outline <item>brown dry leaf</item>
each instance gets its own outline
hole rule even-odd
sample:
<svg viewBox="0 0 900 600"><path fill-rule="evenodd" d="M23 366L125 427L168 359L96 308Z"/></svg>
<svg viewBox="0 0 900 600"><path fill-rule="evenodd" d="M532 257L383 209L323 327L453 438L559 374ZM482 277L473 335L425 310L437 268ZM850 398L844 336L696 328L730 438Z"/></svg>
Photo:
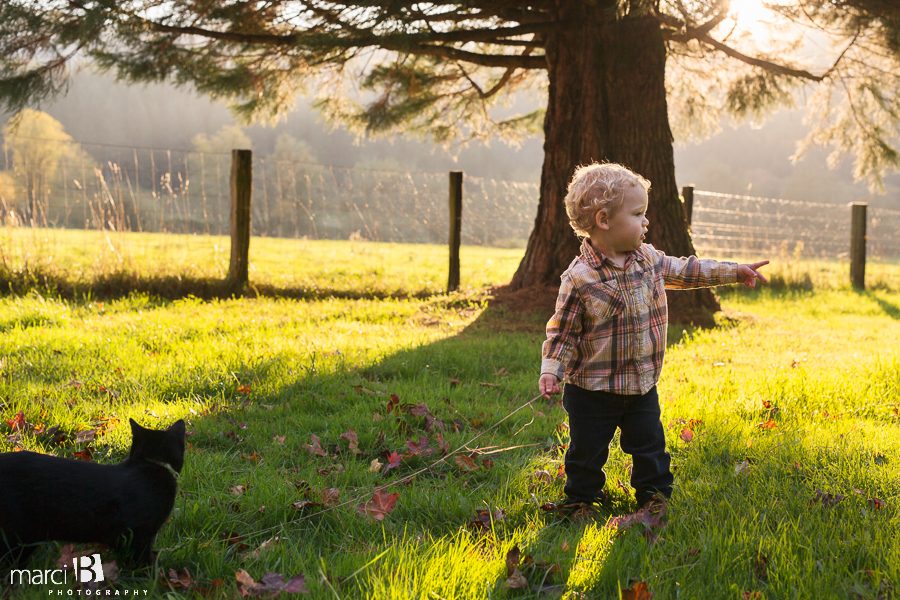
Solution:
<svg viewBox="0 0 900 600"><path fill-rule="evenodd" d="M165 583L174 588L191 589L193 582L191 576L187 568L175 569L169 569L168 574L165 575L162 568L160 568L161 580Z"/></svg>
<svg viewBox="0 0 900 600"><path fill-rule="evenodd" d="M431 448L426 437L421 437L417 443L410 440L406 440L408 451L406 455L407 457L414 456L425 456L434 453L434 449Z"/></svg>
<svg viewBox="0 0 900 600"><path fill-rule="evenodd" d="M242 495L249 489L250 485L237 485L233 486L230 486L228 489L232 494L238 496Z"/></svg>
<svg viewBox="0 0 900 600"><path fill-rule="evenodd" d="M286 436L279 436L275 435L277 436L273 436L273 441L277 443L278 444L283 446L286 438Z"/></svg>
<svg viewBox="0 0 900 600"><path fill-rule="evenodd" d="M871 508L876 509L874 510L879 510L883 509L886 505L886 501L874 497L867 500L867 505Z"/></svg>
<svg viewBox="0 0 900 600"><path fill-rule="evenodd" d="M84 443L93 441L96 434L96 429L91 429L89 430L83 431L75 433L75 443Z"/></svg>
<svg viewBox="0 0 900 600"><path fill-rule="evenodd" d="M79 452L74 452L73 455L76 458L80 460L88 461L88 462L92 461L92 450L89 445L88 447Z"/></svg>
<svg viewBox="0 0 900 600"><path fill-rule="evenodd" d="M296 593L311 593L305 586L305 578L299 574L286 581L282 575L272 572L266 572L258 583L245 571L241 569L235 573L239 589L243 597L250 596L254 597L263 596L271 597L278 596L281 592Z"/></svg>
<svg viewBox="0 0 900 600"><path fill-rule="evenodd" d="M460 383L460 381L456 378L452 378L451 377L450 382L451 387L455 387L459 385Z"/></svg>
<svg viewBox="0 0 900 600"><path fill-rule="evenodd" d="M358 447L358 440L357 435L354 429L350 428L347 432L340 434L339 438L348 441L349 445L349 449L356 454L362 454Z"/></svg>
<svg viewBox="0 0 900 600"><path fill-rule="evenodd" d="M448 454L450 450L450 446L449 441L445 440L441 432L436 432L435 436L437 440L438 451L444 456Z"/></svg>
<svg viewBox="0 0 900 600"><path fill-rule="evenodd" d="M735 467L735 476L743 474L745 475L749 473L749 469L750 463L746 458L745 460Z"/></svg>
<svg viewBox="0 0 900 600"><path fill-rule="evenodd" d="M690 428L685 427L681 432L680 437L683 441L687 442L691 442L694 438L694 434Z"/></svg>
<svg viewBox="0 0 900 600"><path fill-rule="evenodd" d="M389 494L377 489L368 503L358 506L358 512L362 515L368 516L376 520L383 520L387 514L391 513L395 508L399 493Z"/></svg>
<svg viewBox="0 0 900 600"><path fill-rule="evenodd" d="M324 457L328 455L323 448L322 449L320 438L314 434L311 434L311 444L303 445L303 446L310 454Z"/></svg>
<svg viewBox="0 0 900 600"><path fill-rule="evenodd" d="M74 559L83 556L90 555L96 551L92 549L78 550L76 552L74 544L69 543L62 546L60 552L60 556L56 562L58 567L62 569L67 569L72 568Z"/></svg>
<svg viewBox="0 0 900 600"><path fill-rule="evenodd" d="M768 556L758 551L754 560L753 567L754 573L757 579L761 581L767 581L768 577Z"/></svg>
<svg viewBox="0 0 900 600"><path fill-rule="evenodd" d="M335 503L338 501L340 494L340 490L336 488L328 488L323 491L323 497L325 505L330 505Z"/></svg>
<svg viewBox="0 0 900 600"><path fill-rule="evenodd" d="M757 591L743 591L741 595L741 600L762 600L763 598L762 594Z"/></svg>
<svg viewBox="0 0 900 600"><path fill-rule="evenodd" d="M262 552L277 545L281 542L280 538L276 536L268 539L261 543L259 547L252 550L242 555L242 560L254 560L259 558Z"/></svg>
<svg viewBox="0 0 900 600"><path fill-rule="evenodd" d="M371 461L370 466L368 470L370 472L375 472L375 473L379 472L384 465L376 458Z"/></svg>
<svg viewBox="0 0 900 600"><path fill-rule="evenodd" d="M507 572L507 577L504 583L504 587L512 589L520 589L528 587L528 582L524 575L519 571L518 566L520 559L520 551L517 545L508 551L505 559Z"/></svg>
<svg viewBox="0 0 900 600"><path fill-rule="evenodd" d="M474 471L480 468L474 461L471 457L467 456L457 456L455 459L456 464L464 471Z"/></svg>
<svg viewBox="0 0 900 600"><path fill-rule="evenodd" d="M309 508L316 508L324 506L321 502L305 500L292 503L291 507L298 511L302 511Z"/></svg>
<svg viewBox="0 0 900 600"><path fill-rule="evenodd" d="M810 503L820 503L827 508L831 508L847 497L845 495L826 493L816 489L816 497Z"/></svg>
<svg viewBox="0 0 900 600"><path fill-rule="evenodd" d="M499 388L500 386L499 384L493 383L483 382L478 383L483 387L492 388Z"/></svg>
<svg viewBox="0 0 900 600"><path fill-rule="evenodd" d="M648 583L640 582L634 584L633 588L623 589L621 591L621 600L652 600L654 594L648 590Z"/></svg>

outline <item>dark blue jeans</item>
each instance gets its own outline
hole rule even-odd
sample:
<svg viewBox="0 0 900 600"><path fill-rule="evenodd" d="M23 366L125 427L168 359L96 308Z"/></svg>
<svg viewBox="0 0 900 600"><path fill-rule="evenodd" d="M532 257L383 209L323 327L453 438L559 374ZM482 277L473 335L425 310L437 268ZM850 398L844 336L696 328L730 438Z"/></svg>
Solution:
<svg viewBox="0 0 900 600"><path fill-rule="evenodd" d="M624 395L601 391L592 391L567 383L564 388L563 405L569 415L570 441L565 458L566 484L564 489L569 500L591 503L599 496L606 483L606 475L603 468L609 458L609 447L617 428L621 429L620 444L622 451L632 456L631 482L639 506L658 493L667 498L671 496L674 478L670 469L671 458L665 447L664 429L660 420L660 409L656 385L644 395Z"/></svg>

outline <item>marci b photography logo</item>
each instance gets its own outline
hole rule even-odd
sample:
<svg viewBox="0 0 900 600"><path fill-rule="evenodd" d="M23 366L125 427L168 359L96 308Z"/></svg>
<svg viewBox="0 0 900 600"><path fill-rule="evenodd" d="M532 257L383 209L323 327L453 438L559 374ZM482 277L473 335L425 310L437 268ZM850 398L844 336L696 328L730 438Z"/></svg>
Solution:
<svg viewBox="0 0 900 600"><path fill-rule="evenodd" d="M9 585L37 585L48 584L63 585L68 583L68 572L63 568L58 569L35 569L31 570L23 569L10 569L9 580ZM73 557L72 562L74 569L74 579L76 583L97 583L105 580L100 554Z"/></svg>
<svg viewBox="0 0 900 600"><path fill-rule="evenodd" d="M85 583L100 582L104 581L104 575L100 555L98 554L74 557L73 564L77 583Z"/></svg>

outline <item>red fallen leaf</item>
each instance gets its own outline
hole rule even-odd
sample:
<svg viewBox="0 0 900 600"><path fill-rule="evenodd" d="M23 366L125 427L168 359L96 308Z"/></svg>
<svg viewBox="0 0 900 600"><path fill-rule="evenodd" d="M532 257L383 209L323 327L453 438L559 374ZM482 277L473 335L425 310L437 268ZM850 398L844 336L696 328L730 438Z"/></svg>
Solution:
<svg viewBox="0 0 900 600"><path fill-rule="evenodd" d="M455 387L459 385L460 383L460 381L456 378L451 378L450 381L450 385L451 387Z"/></svg>
<svg viewBox="0 0 900 600"><path fill-rule="evenodd" d="M760 592L756 591L743 591L741 595L741 600L762 600L763 598Z"/></svg>
<svg viewBox="0 0 900 600"><path fill-rule="evenodd" d="M415 416L424 416L426 421L425 426L426 432L443 431L447 428L445 424L441 419L435 417L430 411L425 403L421 403L410 408L409 413Z"/></svg>
<svg viewBox="0 0 900 600"><path fill-rule="evenodd" d="M262 458L255 453L252 454L248 456L243 454L241 454L241 458L249 460L256 462L258 462L262 460Z"/></svg>
<svg viewBox="0 0 900 600"><path fill-rule="evenodd" d="M886 505L885 501L878 498L873 497L868 499L867 502L870 508L877 510L883 509Z"/></svg>
<svg viewBox="0 0 900 600"><path fill-rule="evenodd" d="M487 470L492 468L494 464L492 460L486 459L482 459L482 465L485 470Z"/></svg>
<svg viewBox="0 0 900 600"><path fill-rule="evenodd" d="M524 575L519 571L518 566L520 558L520 551L517 545L508 551L506 558L507 577L504 583L504 587L512 589L528 588L528 582Z"/></svg>
<svg viewBox="0 0 900 600"><path fill-rule="evenodd" d="M73 456L78 459L86 461L92 461L92 452L90 446L81 451L73 453Z"/></svg>
<svg viewBox="0 0 900 600"><path fill-rule="evenodd" d="M455 459L456 464L464 471L474 471L480 468L474 461L472 457L466 456L457 456Z"/></svg>
<svg viewBox="0 0 900 600"><path fill-rule="evenodd" d="M758 428L759 427L763 429L769 429L776 428L777 424L773 419L769 419L769 420L763 423L758 424Z"/></svg>
<svg viewBox="0 0 900 600"><path fill-rule="evenodd" d="M340 490L336 488L328 488L323 491L323 496L325 505L329 505L333 504L338 501L340 494Z"/></svg>
<svg viewBox="0 0 900 600"><path fill-rule="evenodd" d="M766 400L761 400L762 404L765 409L769 409L771 407L771 403L770 402Z"/></svg>
<svg viewBox="0 0 900 600"><path fill-rule="evenodd" d="M311 434L311 439L312 443L304 445L302 446L311 454L325 457L327 454L321 445L320 438L314 434Z"/></svg>
<svg viewBox="0 0 900 600"><path fill-rule="evenodd" d="M382 472L386 473L390 470L399 467L403 457L396 452L392 452L387 458L388 462L385 466Z"/></svg>
<svg viewBox="0 0 900 600"><path fill-rule="evenodd" d="M389 494L377 489L368 503L358 506L358 512L362 515L368 516L376 520L383 520L385 516L394 510L399 494L400 493Z"/></svg>
<svg viewBox="0 0 900 600"><path fill-rule="evenodd" d="M449 442L444 439L441 432L437 432L435 436L437 440L438 450L442 455L446 456L450 450L450 446Z"/></svg>
<svg viewBox="0 0 900 600"><path fill-rule="evenodd" d="M704 422L700 419L690 419L688 425L689 428L693 430L702 427L703 423Z"/></svg>
<svg viewBox="0 0 900 600"><path fill-rule="evenodd" d="M28 424L24 417L23 411L19 411L14 417L13 420L6 420L10 428L14 431L23 431L27 429Z"/></svg>
<svg viewBox="0 0 900 600"><path fill-rule="evenodd" d="M430 448L427 438L421 437L417 444L410 440L406 441L409 451L405 456L425 456L434 453L434 449Z"/></svg>
<svg viewBox="0 0 900 600"><path fill-rule="evenodd" d="M237 393L244 395L249 395L250 394L252 390L250 386L246 385L240 385L237 389Z"/></svg>
<svg viewBox="0 0 900 600"><path fill-rule="evenodd" d="M637 583L631 588L621 590L621 600L652 600L654 594L648 590L648 583L641 582Z"/></svg>
<svg viewBox="0 0 900 600"><path fill-rule="evenodd" d="M610 529L614 529L620 532L636 524L641 524L648 528L664 526L665 524L661 518L665 515L667 508L664 504L656 513L642 509L630 514L611 518L607 523L606 527Z"/></svg>
<svg viewBox="0 0 900 600"><path fill-rule="evenodd" d="M277 436L273 436L273 441L277 443L278 444L283 446L286 438L286 436L279 436L275 435Z"/></svg>
<svg viewBox="0 0 900 600"><path fill-rule="evenodd" d="M396 407L401 403L399 396L396 394L390 394L390 399L386 406L386 412L390 413Z"/></svg>
<svg viewBox="0 0 900 600"><path fill-rule="evenodd" d="M353 453L358 454L362 454L358 447L358 440L357 435L354 429L350 428L348 432L340 434L339 438L345 440L349 441L349 448Z"/></svg>
<svg viewBox="0 0 900 600"><path fill-rule="evenodd" d="M691 442L694 438L694 434L690 428L685 427L681 432L680 437L683 441L687 442Z"/></svg>

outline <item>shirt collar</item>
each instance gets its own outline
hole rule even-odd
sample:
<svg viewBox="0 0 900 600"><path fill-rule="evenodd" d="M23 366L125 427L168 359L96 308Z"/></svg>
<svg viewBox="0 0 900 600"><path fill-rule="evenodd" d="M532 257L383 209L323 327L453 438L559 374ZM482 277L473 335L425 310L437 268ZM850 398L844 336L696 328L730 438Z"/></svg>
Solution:
<svg viewBox="0 0 900 600"><path fill-rule="evenodd" d="M583 239L581 251L582 256L588 264L596 268L600 268L604 262L608 262L612 264L608 257L595 251L590 243L590 239L586 237ZM623 268L627 269L630 265L630 262L633 258L643 263L644 257L641 252L633 251L627 257Z"/></svg>

